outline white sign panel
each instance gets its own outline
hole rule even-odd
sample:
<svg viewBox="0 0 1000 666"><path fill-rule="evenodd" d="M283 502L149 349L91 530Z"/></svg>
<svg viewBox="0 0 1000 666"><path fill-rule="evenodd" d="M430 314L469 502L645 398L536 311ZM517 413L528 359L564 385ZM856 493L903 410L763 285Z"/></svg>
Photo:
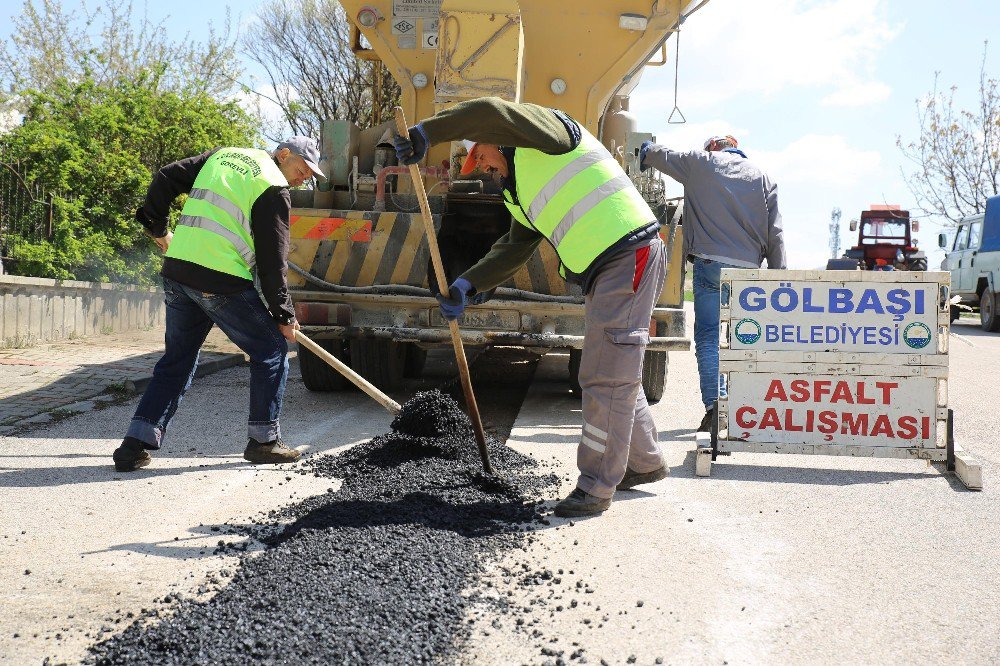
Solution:
<svg viewBox="0 0 1000 666"><path fill-rule="evenodd" d="M927 377L895 377L887 376L825 375L733 372L729 374L728 405L728 439L752 442L936 448L937 379Z"/></svg>
<svg viewBox="0 0 1000 666"><path fill-rule="evenodd" d="M733 280L729 306L729 345L736 350L829 351L916 354L938 354L937 282L903 283L881 282L755 281Z"/></svg>
<svg viewBox="0 0 1000 666"><path fill-rule="evenodd" d="M422 48L429 49L436 49L438 46L438 34L435 32L425 32L422 36Z"/></svg>
<svg viewBox="0 0 1000 666"><path fill-rule="evenodd" d="M426 18L435 19L439 17L442 0L393 0L392 5L392 13L394 18Z"/></svg>

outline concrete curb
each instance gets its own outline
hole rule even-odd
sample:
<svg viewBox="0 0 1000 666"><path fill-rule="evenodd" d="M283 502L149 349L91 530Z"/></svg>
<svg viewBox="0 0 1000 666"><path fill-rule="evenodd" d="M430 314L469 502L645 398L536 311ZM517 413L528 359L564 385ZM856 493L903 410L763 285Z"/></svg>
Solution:
<svg viewBox="0 0 1000 666"><path fill-rule="evenodd" d="M152 380L152 375L133 379L127 379L122 384L123 391L117 390L113 393L103 393L87 397L80 401L25 418L19 423L0 427L0 436L18 434L38 426L47 424L96 409L100 409L129 399L143 392ZM241 353L209 352L215 357L208 360L200 360L195 373L197 379L222 370L247 364L246 357Z"/></svg>
<svg viewBox="0 0 1000 666"><path fill-rule="evenodd" d="M199 364L195 372L195 378L200 378L212 374L221 370L247 364L246 357L241 353L223 354L221 358L216 358L207 361L199 360ZM124 385L125 391L130 394L135 394L143 392L152 380L152 375L134 380L125 380ZM221 355L221 352L210 352L216 355Z"/></svg>

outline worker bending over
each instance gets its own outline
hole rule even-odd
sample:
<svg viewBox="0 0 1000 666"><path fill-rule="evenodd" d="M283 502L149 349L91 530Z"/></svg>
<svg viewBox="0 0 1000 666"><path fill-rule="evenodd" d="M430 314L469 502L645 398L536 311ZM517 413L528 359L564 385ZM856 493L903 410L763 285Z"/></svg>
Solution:
<svg viewBox="0 0 1000 666"><path fill-rule="evenodd" d="M733 136L711 137L705 143L703 151L677 151L646 141L640 148L640 169L655 168L684 185L684 253L693 263L694 333L701 394L706 410L698 431L710 432L716 400L727 392L719 372L720 305L720 281L722 268L759 268L766 257L770 269L785 269L786 263L776 185L763 170L747 159Z"/></svg>
<svg viewBox="0 0 1000 666"><path fill-rule="evenodd" d="M655 428L641 384L641 371L653 306L664 280L666 258L654 214L609 151L583 127L563 112L531 104L514 104L495 98L483 98L458 104L410 128L407 137L395 137L397 155L405 165L420 162L431 144L463 139L473 142L461 173L485 172L500 178L504 201L513 218L509 232L494 243L489 253L452 283L449 294L440 296L442 314L450 320L460 317L467 304L483 302L489 291L512 277L544 240L556 249L563 278L581 285L586 296L586 329L579 377L582 393L584 422L577 456L580 473L576 489L555 506L558 516L598 515L609 507L614 491L662 479L667 473Z"/></svg>
<svg viewBox="0 0 1000 666"><path fill-rule="evenodd" d="M156 174L136 218L166 255L162 270L166 307L165 353L154 368L153 377L140 402L121 446L112 455L118 471L131 471L151 463L148 450L160 449L170 422L197 369L199 350L214 324L250 357L249 441L243 457L253 463L278 463L295 461L301 454L281 441L279 417L288 372L287 341L294 341L297 324L287 286L290 202L288 188L298 186L314 175L321 176L318 147L311 138L296 136L279 145L272 154L256 149L222 148L166 165ZM174 234L166 228L170 202L181 194L189 194ZM254 286L254 272L258 278L266 306Z"/></svg>

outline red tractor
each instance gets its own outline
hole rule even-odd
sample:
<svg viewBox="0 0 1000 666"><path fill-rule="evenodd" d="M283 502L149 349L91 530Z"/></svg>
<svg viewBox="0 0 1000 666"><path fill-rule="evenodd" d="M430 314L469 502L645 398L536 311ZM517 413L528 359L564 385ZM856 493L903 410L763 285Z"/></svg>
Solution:
<svg viewBox="0 0 1000 666"><path fill-rule="evenodd" d="M846 250L842 259L830 259L826 269L847 270L894 270L927 271L928 263L925 253L917 248L917 240L912 237L912 232L920 230L918 221L910 219L909 212L902 210L900 206L872 204L870 209L861 212L860 227L857 220L851 220L850 230L859 232L857 246Z"/></svg>

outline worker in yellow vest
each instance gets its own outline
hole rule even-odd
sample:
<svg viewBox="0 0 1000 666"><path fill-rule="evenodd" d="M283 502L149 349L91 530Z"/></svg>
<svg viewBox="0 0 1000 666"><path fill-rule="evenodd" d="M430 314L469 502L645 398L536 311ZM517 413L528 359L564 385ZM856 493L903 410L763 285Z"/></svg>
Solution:
<svg viewBox="0 0 1000 666"><path fill-rule="evenodd" d="M583 127L563 112L531 104L517 104L490 97L459 103L410 128L406 137L395 137L396 154L404 165L422 161L430 144L465 139L470 151L461 173L482 172L499 178L502 195L513 220L509 232L494 243L488 254L454 281L448 295L439 295L442 313L448 320L460 317L467 303L482 303L490 290L513 276L543 241L551 244L560 259L560 275L581 285L585 294L586 328L579 378L583 402L583 424L577 459L580 473L575 490L555 506L556 516L596 515L606 510L616 489L627 489L664 478L668 474L640 377L653 306L662 287L667 263L656 217L609 151Z"/></svg>
<svg viewBox="0 0 1000 666"><path fill-rule="evenodd" d="M165 354L155 366L153 377L138 406L122 444L113 454L116 471L127 472L150 464L149 450L160 449L170 422L197 369L199 350L211 328L216 325L250 357L249 441L243 457L252 463L280 463L298 460L300 452L287 446L281 439L279 417L288 371L288 342L294 341L298 326L287 288L290 200L288 188L298 186L314 176L325 177L318 166L319 152L314 140L297 135L280 144L272 153L257 149L221 148L167 165L157 172L136 218L165 254L162 273L166 305ZM189 195L173 233L167 227L169 205L180 193ZM260 295L254 285L255 275L260 286Z"/></svg>

